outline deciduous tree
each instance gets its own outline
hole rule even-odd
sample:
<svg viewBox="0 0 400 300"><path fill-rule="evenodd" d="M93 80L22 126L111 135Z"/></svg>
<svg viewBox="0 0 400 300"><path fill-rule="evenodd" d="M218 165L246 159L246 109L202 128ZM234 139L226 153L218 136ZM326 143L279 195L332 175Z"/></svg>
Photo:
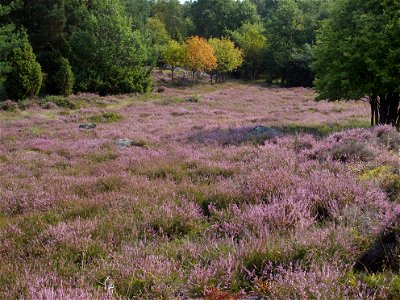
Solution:
<svg viewBox="0 0 400 300"><path fill-rule="evenodd" d="M400 89L399 81L400 77L400 2L392 0L340 0L335 5L330 16L324 24L318 37L318 41L314 51L315 60L313 67L316 74L315 84L319 95L318 99L338 100L343 99L358 99L368 97L371 105L371 124L391 124L399 127L400 123L399 117Z"/></svg>
<svg viewBox="0 0 400 300"><path fill-rule="evenodd" d="M250 73L250 78L255 79L258 77L262 63L263 54L266 48L267 44L267 40L264 34L264 29L261 25L257 24L252 24L246 23L238 30L230 33L239 46L243 50L246 70L245 71L246 73Z"/></svg>
<svg viewBox="0 0 400 300"><path fill-rule="evenodd" d="M152 17L158 19L164 23L169 35L174 39L179 41L183 41L188 35L192 33L194 26L192 21L189 16L185 13L184 5L177 0L157 0L152 6Z"/></svg>
<svg viewBox="0 0 400 300"><path fill-rule="evenodd" d="M171 40L168 44L163 53L163 60L167 65L171 66L172 74L172 81L174 78L174 72L176 67L179 66L183 66L185 62L186 50L186 45L178 42L174 40Z"/></svg>
<svg viewBox="0 0 400 300"><path fill-rule="evenodd" d="M200 72L211 71L215 69L217 65L217 60L214 54L212 46L208 43L206 39L196 36L194 36L187 39L186 44L187 42L187 48L185 60L186 65L192 70L193 78L194 80L196 73L198 76Z"/></svg>
<svg viewBox="0 0 400 300"><path fill-rule="evenodd" d="M236 30L245 23L253 23L258 21L259 19L256 6L248 0L241 1L227 0L198 0L192 3L191 9L193 21L195 25L196 34L207 38L214 37L222 37L228 31Z"/></svg>
<svg viewBox="0 0 400 300"><path fill-rule="evenodd" d="M243 62L243 54L241 50L235 47L235 45L230 39L226 38L212 38L208 41L213 48L215 57L217 58L217 66L215 70L216 72L216 81L221 80L225 80L225 74L233 71L239 67Z"/></svg>

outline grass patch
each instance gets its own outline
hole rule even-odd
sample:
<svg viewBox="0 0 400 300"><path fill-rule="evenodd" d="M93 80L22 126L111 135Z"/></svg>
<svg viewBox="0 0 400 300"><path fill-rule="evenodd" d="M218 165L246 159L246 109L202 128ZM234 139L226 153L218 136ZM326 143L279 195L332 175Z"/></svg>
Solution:
<svg viewBox="0 0 400 300"><path fill-rule="evenodd" d="M95 152L89 153L84 157L87 159L92 162L96 163L100 163L114 160L118 158L118 154L117 154L111 150L104 152Z"/></svg>
<svg viewBox="0 0 400 300"><path fill-rule="evenodd" d="M40 127L36 126L32 126L30 129L30 132L35 136L39 136L43 133L43 129Z"/></svg>
<svg viewBox="0 0 400 300"><path fill-rule="evenodd" d="M194 94L188 97L170 97L162 99L162 100L158 102L163 105L177 104L188 103L199 103L201 100L201 96L198 94Z"/></svg>
<svg viewBox="0 0 400 300"><path fill-rule="evenodd" d="M207 183L209 184L219 178L227 178L232 177L235 173L233 169L221 168L215 166L199 165L193 162L167 161L156 165L150 165L131 168L128 170L131 173L148 177L150 179L171 179L177 182L181 182L186 179L196 183Z"/></svg>
<svg viewBox="0 0 400 300"><path fill-rule="evenodd" d="M283 132L289 134L296 134L300 133L311 134L315 136L323 137L336 132L343 131L348 129L363 128L370 128L370 122L366 120L355 118L343 123L322 124L320 125L309 126L305 126L296 124L292 124L282 127Z"/></svg>
<svg viewBox="0 0 400 300"><path fill-rule="evenodd" d="M57 214L61 216L62 220L73 220L77 218L86 219L92 219L95 217L104 215L105 212L103 207L95 203L91 203L79 201L64 201L56 210Z"/></svg>
<svg viewBox="0 0 400 300"><path fill-rule="evenodd" d="M96 190L102 192L111 192L120 190L125 184L124 180L122 178L114 176L110 176L112 177L101 178L97 180L96 185Z"/></svg>
<svg viewBox="0 0 400 300"><path fill-rule="evenodd" d="M106 123L104 124L110 123L119 122L123 120L124 118L123 116L117 113L113 112L104 112L104 113L90 117L88 119L89 122L94 123Z"/></svg>

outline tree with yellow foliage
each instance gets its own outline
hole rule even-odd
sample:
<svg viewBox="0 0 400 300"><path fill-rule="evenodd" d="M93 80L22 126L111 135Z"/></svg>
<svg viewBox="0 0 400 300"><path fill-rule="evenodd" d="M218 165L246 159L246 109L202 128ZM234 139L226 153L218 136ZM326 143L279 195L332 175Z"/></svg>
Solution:
<svg viewBox="0 0 400 300"><path fill-rule="evenodd" d="M197 80L200 76L201 72L209 72L213 70L217 67L217 59L214 54L214 51L212 47L205 38L194 36L186 40L187 47L186 54L186 60L185 58L186 65L192 72L192 78Z"/></svg>
<svg viewBox="0 0 400 300"><path fill-rule="evenodd" d="M218 80L225 81L225 77L226 73L232 72L240 66L243 62L243 54L241 50L235 47L235 45L230 39L226 38L210 38L209 43L212 47L214 51L214 55L216 56L217 60L217 65L215 70L216 82L218 82ZM212 83L212 76L211 81Z"/></svg>
<svg viewBox="0 0 400 300"><path fill-rule="evenodd" d="M167 65L171 66L172 76L172 81L174 78L174 72L176 67L179 66L183 66L185 62L186 49L186 45L178 42L174 40L171 40L168 44L164 50L162 54L163 60Z"/></svg>

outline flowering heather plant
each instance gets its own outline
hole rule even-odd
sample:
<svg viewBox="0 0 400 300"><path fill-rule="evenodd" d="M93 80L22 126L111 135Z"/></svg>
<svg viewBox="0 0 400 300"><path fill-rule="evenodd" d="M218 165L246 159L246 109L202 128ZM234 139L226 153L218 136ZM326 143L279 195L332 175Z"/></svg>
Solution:
<svg viewBox="0 0 400 300"><path fill-rule="evenodd" d="M366 299L399 298L400 280L394 263L374 273L354 270L354 265L374 244L396 215L399 192L399 160L400 134L392 127L350 128L368 123L369 108L362 103L314 103L312 90L300 88L292 89L265 88L255 85L228 83L223 86L200 86L141 96L100 97L84 94L71 96L69 100L86 104L66 110L61 108L46 110L37 106L21 111L0 111L0 298L11 299L188 299L195 298L218 299L265 298L326 299L335 298ZM101 116L96 128L85 130L78 127L94 116ZM177 98L186 99L195 93L203 100L199 103L162 101ZM125 147L114 144L119 139L134 141Z"/></svg>

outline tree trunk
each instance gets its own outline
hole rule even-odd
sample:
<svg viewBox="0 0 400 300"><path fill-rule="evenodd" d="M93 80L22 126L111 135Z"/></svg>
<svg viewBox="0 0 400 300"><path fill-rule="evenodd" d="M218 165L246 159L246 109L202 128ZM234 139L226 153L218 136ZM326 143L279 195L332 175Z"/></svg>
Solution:
<svg viewBox="0 0 400 300"><path fill-rule="evenodd" d="M395 126L397 125L397 123L399 112L398 113L399 107L399 94L393 92L388 95L388 102L389 106L388 113L388 124Z"/></svg>
<svg viewBox="0 0 400 300"><path fill-rule="evenodd" d="M376 110L379 111L379 122L376 122L376 124L385 124L392 125L398 127L399 125L399 121L400 113L399 109L400 101L400 97L399 93L396 93L392 91L383 95L379 95L379 109ZM375 118L378 118L375 111Z"/></svg>
<svg viewBox="0 0 400 300"><path fill-rule="evenodd" d="M376 121L375 117L377 108L377 97L374 95L370 97L371 116L371 127L377 124Z"/></svg>
<svg viewBox="0 0 400 300"><path fill-rule="evenodd" d="M386 95L381 95L379 96L380 100L380 104L379 113L380 117L379 124L387 124L388 107L387 100L387 99Z"/></svg>

